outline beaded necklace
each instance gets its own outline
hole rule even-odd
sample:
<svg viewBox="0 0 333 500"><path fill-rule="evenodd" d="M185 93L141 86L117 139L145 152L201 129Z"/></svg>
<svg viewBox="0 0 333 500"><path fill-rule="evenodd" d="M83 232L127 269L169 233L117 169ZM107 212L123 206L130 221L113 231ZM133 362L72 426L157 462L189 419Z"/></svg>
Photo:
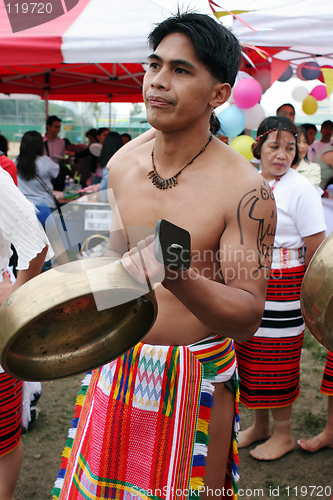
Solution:
<svg viewBox="0 0 333 500"><path fill-rule="evenodd" d="M155 187L159 189L164 189L171 188L177 185L177 178L180 174L188 165L192 164L197 157L204 152L206 148L212 139L212 135L211 134L208 141L205 145L190 161L175 174L168 179L164 179L160 177L156 170L156 167L154 161L154 148L152 149L151 156L152 160L152 164L153 170L149 171L147 175L151 180Z"/></svg>

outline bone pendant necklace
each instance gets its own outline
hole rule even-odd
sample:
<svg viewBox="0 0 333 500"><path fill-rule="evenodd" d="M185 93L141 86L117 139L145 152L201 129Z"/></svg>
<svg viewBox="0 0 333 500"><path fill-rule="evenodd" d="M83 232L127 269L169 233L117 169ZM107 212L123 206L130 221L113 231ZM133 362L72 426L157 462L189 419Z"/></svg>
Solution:
<svg viewBox="0 0 333 500"><path fill-rule="evenodd" d="M212 135L211 134L208 141L205 145L190 161L175 174L171 177L167 179L161 178L157 172L154 160L154 147L151 152L152 164L152 170L148 172L147 176L151 179L154 186L159 189L164 189L171 188L177 185L177 178L180 174L188 165L192 164L197 157L204 152L206 148L212 139Z"/></svg>

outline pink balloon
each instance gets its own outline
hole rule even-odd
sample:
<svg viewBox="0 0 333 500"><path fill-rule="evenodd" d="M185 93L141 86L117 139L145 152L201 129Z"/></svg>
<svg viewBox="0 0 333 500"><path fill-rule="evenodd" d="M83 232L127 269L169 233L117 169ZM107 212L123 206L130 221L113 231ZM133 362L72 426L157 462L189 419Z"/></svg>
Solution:
<svg viewBox="0 0 333 500"><path fill-rule="evenodd" d="M233 90L233 98L236 105L241 109L247 109L252 107L259 103L262 95L262 88L259 82L252 78L245 78L236 84Z"/></svg>
<svg viewBox="0 0 333 500"><path fill-rule="evenodd" d="M325 99L326 97L327 99L327 91L326 86L322 85L317 85L319 86L314 87L310 94L312 96L317 100L320 101Z"/></svg>

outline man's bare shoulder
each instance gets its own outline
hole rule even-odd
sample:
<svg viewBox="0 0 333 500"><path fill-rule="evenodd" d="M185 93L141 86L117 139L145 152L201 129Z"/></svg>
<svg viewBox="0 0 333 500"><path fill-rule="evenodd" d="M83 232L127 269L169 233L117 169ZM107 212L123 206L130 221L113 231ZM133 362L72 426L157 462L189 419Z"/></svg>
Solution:
<svg viewBox="0 0 333 500"><path fill-rule="evenodd" d="M248 191L253 189L257 189L261 190L263 187L270 192L270 188L268 184L262 177L257 170L247 159L227 145L219 141L215 141L215 149L211 159L214 171L214 177L216 180L216 184L225 186L226 195L231 199L235 200L239 198L239 195L243 194Z"/></svg>
<svg viewBox="0 0 333 500"><path fill-rule="evenodd" d="M214 142L215 149L214 152L214 158L216 165L223 166L223 169L220 169L220 171L228 175L232 175L234 179L240 181L244 180L245 182L257 179L259 174L257 170L246 158L229 146L218 140Z"/></svg>
<svg viewBox="0 0 333 500"><path fill-rule="evenodd" d="M117 181L117 178L126 176L129 172L132 173L134 169L137 170L144 164L146 165L147 161L147 156L151 152L153 141L151 141L146 143L135 148L135 149L128 152L113 161L110 161L109 170L109 177Z"/></svg>

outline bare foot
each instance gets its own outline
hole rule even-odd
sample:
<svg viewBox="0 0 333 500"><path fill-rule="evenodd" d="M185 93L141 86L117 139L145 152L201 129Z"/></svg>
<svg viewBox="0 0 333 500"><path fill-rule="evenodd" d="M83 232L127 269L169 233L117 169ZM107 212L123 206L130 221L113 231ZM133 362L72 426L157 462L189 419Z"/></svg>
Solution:
<svg viewBox="0 0 333 500"><path fill-rule="evenodd" d="M329 448L333 448L333 434L329 432L324 429L325 430L313 438L308 440L304 440L302 439L297 441L298 444L305 450L313 453L319 450L320 449L327 447Z"/></svg>
<svg viewBox="0 0 333 500"><path fill-rule="evenodd" d="M294 449L295 443L294 438L290 437L284 439L273 435L273 436L264 443L258 446L254 449L250 451L251 456L259 460L275 460L283 456Z"/></svg>
<svg viewBox="0 0 333 500"><path fill-rule="evenodd" d="M243 448L249 446L255 442L268 439L271 435L271 431L270 431L269 427L265 428L263 427L259 428L255 428L255 426L252 426L247 429L239 432L238 437L238 448Z"/></svg>

